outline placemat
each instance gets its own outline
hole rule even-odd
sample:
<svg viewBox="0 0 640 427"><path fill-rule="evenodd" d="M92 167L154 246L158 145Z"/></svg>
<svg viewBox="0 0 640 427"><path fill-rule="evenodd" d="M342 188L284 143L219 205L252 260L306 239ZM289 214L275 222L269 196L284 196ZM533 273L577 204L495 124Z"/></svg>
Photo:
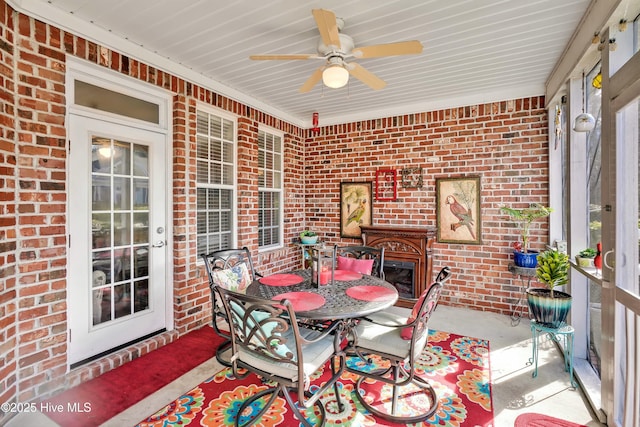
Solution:
<svg viewBox="0 0 640 427"><path fill-rule="evenodd" d="M303 282L304 279L300 276L295 274L273 274L259 279L260 283L271 286L288 286L297 284Z"/></svg>
<svg viewBox="0 0 640 427"><path fill-rule="evenodd" d="M345 270L335 270L334 273L334 280L345 281L349 281L358 280L362 278L362 274L356 272Z"/></svg>
<svg viewBox="0 0 640 427"><path fill-rule="evenodd" d="M279 294L273 297L272 300L279 300L286 299L290 301L295 312L296 311L308 311L316 309L323 306L326 301L324 297L318 294L310 292L299 291L297 292L291 292Z"/></svg>
<svg viewBox="0 0 640 427"><path fill-rule="evenodd" d="M349 288L345 291L348 296L355 299L366 301L382 301L387 300L395 295L395 291L391 289L380 286L370 286L362 285Z"/></svg>

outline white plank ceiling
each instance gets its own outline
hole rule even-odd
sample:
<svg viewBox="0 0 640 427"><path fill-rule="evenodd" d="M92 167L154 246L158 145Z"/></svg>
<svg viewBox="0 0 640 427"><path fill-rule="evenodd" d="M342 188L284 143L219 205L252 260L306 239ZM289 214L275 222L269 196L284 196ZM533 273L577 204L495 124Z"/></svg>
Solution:
<svg viewBox="0 0 640 427"><path fill-rule="evenodd" d="M544 94L545 83L589 5L589 0L327 0L320 1L273 0L15 0L9 2L34 15L108 46L205 85L214 90L301 126L309 126L313 112L319 112L321 125L520 97ZM330 9L345 22L342 32L353 37L356 47L418 39L424 46L423 54L356 60L359 64L387 82L385 89L374 91L353 77L343 89L328 89L319 83L308 93L299 93L298 89L321 64L318 60L288 61L250 61L250 54L315 54L319 35L311 10L317 8Z"/></svg>

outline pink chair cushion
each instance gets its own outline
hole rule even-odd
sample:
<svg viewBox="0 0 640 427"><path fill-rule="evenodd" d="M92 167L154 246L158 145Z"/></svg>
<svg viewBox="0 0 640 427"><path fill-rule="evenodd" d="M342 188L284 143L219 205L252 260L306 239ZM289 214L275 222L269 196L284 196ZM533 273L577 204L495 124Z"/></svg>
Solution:
<svg viewBox="0 0 640 427"><path fill-rule="evenodd" d="M357 259L349 257L339 256L337 258L337 270L346 270L368 275L371 275L374 259Z"/></svg>
<svg viewBox="0 0 640 427"><path fill-rule="evenodd" d="M407 320L406 324L413 322L417 318L419 311L424 299L426 298L429 289L425 289L422 293L420 297L414 305L411 313ZM401 337L406 340L411 340L414 326L409 327L401 329Z"/></svg>

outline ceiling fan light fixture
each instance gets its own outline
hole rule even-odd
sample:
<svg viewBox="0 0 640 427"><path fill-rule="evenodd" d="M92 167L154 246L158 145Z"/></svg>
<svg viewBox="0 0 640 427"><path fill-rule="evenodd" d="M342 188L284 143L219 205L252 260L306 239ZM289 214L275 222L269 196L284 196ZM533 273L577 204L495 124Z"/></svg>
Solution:
<svg viewBox="0 0 640 427"><path fill-rule="evenodd" d="M333 64L324 69L322 74L322 78L324 85L330 88L340 88L345 86L348 82L349 76L349 72L342 65L338 64Z"/></svg>

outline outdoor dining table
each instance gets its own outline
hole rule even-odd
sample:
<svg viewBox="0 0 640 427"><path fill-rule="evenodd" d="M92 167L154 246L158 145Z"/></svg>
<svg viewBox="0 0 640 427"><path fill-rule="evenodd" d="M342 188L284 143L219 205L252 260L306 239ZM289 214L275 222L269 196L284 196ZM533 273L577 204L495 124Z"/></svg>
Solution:
<svg viewBox="0 0 640 427"><path fill-rule="evenodd" d="M317 285L312 282L310 269L298 270L284 274L275 274L255 280L247 289L247 294L275 300L287 298L292 304L297 317L315 320L331 320L350 319L365 316L385 309L394 305L398 298L398 290L390 283L377 277L343 270L334 270L334 284Z"/></svg>

